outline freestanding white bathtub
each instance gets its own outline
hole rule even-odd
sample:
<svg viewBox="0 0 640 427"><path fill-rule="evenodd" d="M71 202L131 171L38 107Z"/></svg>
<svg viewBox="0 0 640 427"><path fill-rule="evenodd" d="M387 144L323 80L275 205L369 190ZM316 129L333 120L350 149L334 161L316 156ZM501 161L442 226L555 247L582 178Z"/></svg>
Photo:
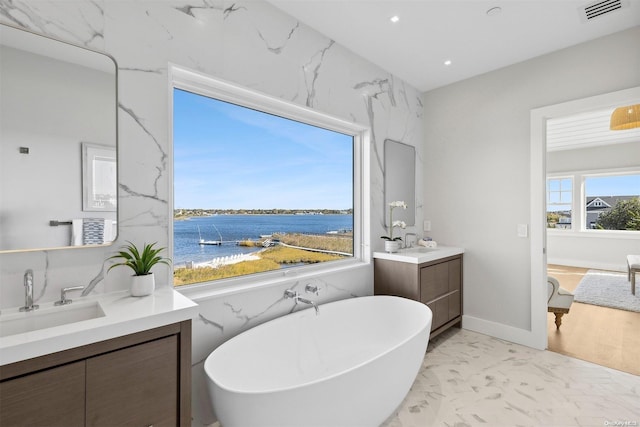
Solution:
<svg viewBox="0 0 640 427"><path fill-rule="evenodd" d="M318 316L312 308L293 313L265 323L240 334L220 346L209 355L205 362L207 382L215 412L223 427L293 426L298 427L318 426L327 427L376 427L385 421L403 400L416 377L426 352L433 314L426 305L404 298L389 296L369 296L339 301L321 305Z"/></svg>

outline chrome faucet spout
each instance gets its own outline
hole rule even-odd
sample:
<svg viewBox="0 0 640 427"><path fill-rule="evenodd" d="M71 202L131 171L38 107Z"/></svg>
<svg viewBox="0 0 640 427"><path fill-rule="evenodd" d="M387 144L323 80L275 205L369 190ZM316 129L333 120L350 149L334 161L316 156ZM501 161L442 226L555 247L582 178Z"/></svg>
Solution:
<svg viewBox="0 0 640 427"><path fill-rule="evenodd" d="M39 308L39 306L33 304L33 272L31 269L27 269L24 275L25 299L25 305L18 310L21 311L32 311Z"/></svg>
<svg viewBox="0 0 640 427"><path fill-rule="evenodd" d="M407 248L412 248L417 239L417 237L416 233L409 232L405 234L404 239L404 247ZM409 235L410 236L412 236L412 240L408 240Z"/></svg>
<svg viewBox="0 0 640 427"><path fill-rule="evenodd" d="M297 302L301 302L305 304L312 305L314 308L317 316L319 313L319 309L318 305L314 302L308 299L298 296L297 301Z"/></svg>
<svg viewBox="0 0 640 427"><path fill-rule="evenodd" d="M298 292L290 289L286 289L284 293L284 298L287 299L294 299L295 304L296 306L299 302L300 303L311 305L314 307L316 315L320 314L319 313L319 309L318 305L314 302L310 300L300 296Z"/></svg>

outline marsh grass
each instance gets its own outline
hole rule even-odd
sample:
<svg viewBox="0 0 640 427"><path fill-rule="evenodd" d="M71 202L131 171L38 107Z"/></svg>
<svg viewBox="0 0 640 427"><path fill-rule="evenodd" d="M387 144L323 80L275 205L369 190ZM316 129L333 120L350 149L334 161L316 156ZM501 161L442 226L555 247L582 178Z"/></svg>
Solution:
<svg viewBox="0 0 640 427"><path fill-rule="evenodd" d="M242 240L237 243L239 246L250 247L258 247L262 246L262 242L261 241L247 240Z"/></svg>
<svg viewBox="0 0 640 427"><path fill-rule="evenodd" d="M174 272L174 286L179 286L216 280L244 275L257 273L279 269L280 265L272 260L266 259L245 261L234 264L226 265L218 267L205 267L189 269L185 268L176 269Z"/></svg>
<svg viewBox="0 0 640 427"><path fill-rule="evenodd" d="M352 232L348 234L330 235L316 235L292 234L276 235L283 243L291 245L310 248L347 253L353 253L353 237Z"/></svg>
<svg viewBox="0 0 640 427"><path fill-rule="evenodd" d="M343 258L342 256L317 252L308 251L299 249L277 246L263 251L260 255L261 258L271 260L279 264L283 264L316 263L335 260Z"/></svg>
<svg viewBox="0 0 640 427"><path fill-rule="evenodd" d="M218 267L180 268L174 270L174 286L180 286L270 271L280 269L282 265L293 264L311 264L342 259L344 256L281 246L275 246L254 254L261 258L257 260L250 260ZM285 244L323 250L349 253L353 253L353 242L352 235L330 235L326 236L295 234L273 235ZM260 246L262 242L242 241L242 246Z"/></svg>

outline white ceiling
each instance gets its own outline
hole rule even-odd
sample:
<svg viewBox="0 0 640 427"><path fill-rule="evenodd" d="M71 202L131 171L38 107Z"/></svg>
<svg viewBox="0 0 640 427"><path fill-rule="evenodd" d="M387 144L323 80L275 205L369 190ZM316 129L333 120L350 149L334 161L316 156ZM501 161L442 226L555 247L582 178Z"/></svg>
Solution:
<svg viewBox="0 0 640 427"><path fill-rule="evenodd" d="M569 116L550 119L546 121L547 133L547 139L546 143L548 151L566 150L640 141L640 128L612 131L610 129L610 118L615 107L597 110Z"/></svg>
<svg viewBox="0 0 640 427"><path fill-rule="evenodd" d="M640 0L604 0L622 3L622 8L589 20L585 18L584 7L598 1L556 0L296 0L266 0L285 12L349 49L409 83L421 91L426 91L577 44L640 25ZM498 7L502 10L496 15L487 14L488 9ZM398 23L391 23L390 18L396 14L399 18ZM451 60L451 65L444 65L444 60Z"/></svg>

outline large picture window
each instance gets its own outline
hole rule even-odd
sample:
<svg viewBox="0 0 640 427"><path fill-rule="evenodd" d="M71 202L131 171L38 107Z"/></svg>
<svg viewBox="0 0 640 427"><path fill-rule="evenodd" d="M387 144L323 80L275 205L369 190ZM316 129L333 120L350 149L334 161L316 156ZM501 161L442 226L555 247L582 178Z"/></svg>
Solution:
<svg viewBox="0 0 640 427"><path fill-rule="evenodd" d="M640 171L633 170L617 171L613 170L608 172L598 171L582 171L566 176L559 177L553 176L547 178L547 227L554 229L570 229L577 232L586 231L593 231L636 232L640 231Z"/></svg>
<svg viewBox="0 0 640 427"><path fill-rule="evenodd" d="M247 106L217 98L206 91L190 90L174 87L173 92L173 140L174 210L173 235L174 285L179 286L277 271L303 268L354 258L354 234L359 238L359 204L354 202L359 191L356 166L358 162L357 135L317 125L313 121L288 118L286 112L261 111L255 104Z"/></svg>
<svg viewBox="0 0 640 427"><path fill-rule="evenodd" d="M640 231L640 173L633 174L621 174L589 175L584 177L585 201L585 229L599 230Z"/></svg>

